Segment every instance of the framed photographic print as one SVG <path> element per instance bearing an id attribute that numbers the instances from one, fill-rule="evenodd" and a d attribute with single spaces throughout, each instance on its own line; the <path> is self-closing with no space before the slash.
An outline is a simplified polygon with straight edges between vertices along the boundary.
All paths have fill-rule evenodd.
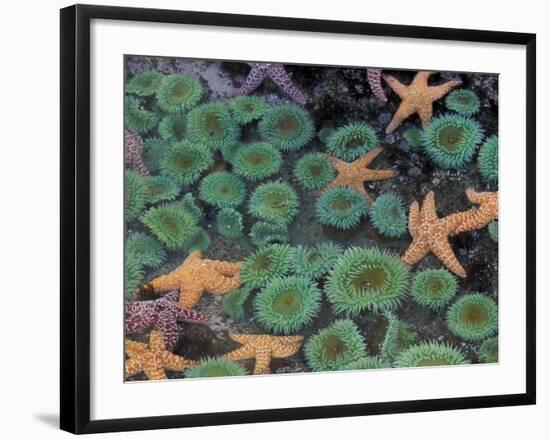
<path id="1" fill-rule="evenodd" d="M 76 5 L 61 10 L 61 253 L 61 428 L 74 433 L 85 433 L 531 404 L 535 404 L 535 35 L 531 34 L 161 10 Z"/>

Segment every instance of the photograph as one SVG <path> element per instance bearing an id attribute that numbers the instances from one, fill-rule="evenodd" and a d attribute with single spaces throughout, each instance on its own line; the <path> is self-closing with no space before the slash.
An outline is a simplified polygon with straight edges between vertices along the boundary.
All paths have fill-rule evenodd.
<path id="1" fill-rule="evenodd" d="M 124 64 L 123 114 L 124 128 L 117 146 L 124 156 L 124 291 L 118 291 L 125 308 L 120 318 L 125 347 L 119 358 L 126 382 L 275 374 L 334 373 L 360 370 L 423 367 L 476 367 L 499 362 L 498 193 L 499 73 L 488 72 L 441 71 L 359 66 L 293 64 L 248 60 L 200 59 L 127 54 L 119 61 Z"/>

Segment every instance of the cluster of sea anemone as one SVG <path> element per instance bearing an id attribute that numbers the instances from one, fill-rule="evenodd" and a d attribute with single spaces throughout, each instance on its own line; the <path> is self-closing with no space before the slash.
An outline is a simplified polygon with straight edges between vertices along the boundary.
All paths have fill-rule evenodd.
<path id="1" fill-rule="evenodd" d="M 327 190 L 316 200 L 316 212 L 318 220 L 321 224 L 334 227 L 343 230 L 352 228 L 358 225 L 367 213 L 369 208 L 368 199 L 354 188 L 343 186 L 339 186 Z"/>
<path id="2" fill-rule="evenodd" d="M 393 313 L 386 313 L 387 324 L 386 331 L 381 349 L 382 358 L 389 362 L 393 363 L 397 358 L 401 352 L 407 349 L 417 341 L 417 333 L 413 331 L 407 323 L 401 320 Z"/>
<path id="3" fill-rule="evenodd" d="M 290 223 L 298 213 L 299 201 L 297 193 L 289 184 L 281 182 L 267 182 L 258 186 L 252 194 L 249 201 L 248 208 L 251 215 L 262 220 L 286 224 Z"/>
<path id="4" fill-rule="evenodd" d="M 137 219 L 144 208 L 148 198 L 148 190 L 146 181 L 143 177 L 133 171 L 127 170 L 125 171 L 124 186 L 124 206 L 125 220 L 129 222 Z"/>
<path id="5" fill-rule="evenodd" d="M 455 276 L 445 269 L 427 269 L 418 272 L 412 282 L 411 293 L 414 300 L 420 304 L 437 311 L 441 309 L 449 303 L 455 295 L 458 289 L 458 284 Z"/>
<path id="6" fill-rule="evenodd" d="M 264 115 L 268 108 L 267 104 L 263 98 L 256 96 L 240 96 L 232 99 L 229 104 L 234 118 L 239 124 L 244 125 L 260 118 Z"/>
<path id="7" fill-rule="evenodd" d="M 331 163 L 323 154 L 317 153 L 307 153 L 297 162 L 293 172 L 295 177 L 303 188 L 308 191 L 320 189 L 326 186 L 333 180 L 336 175 L 336 171 Z"/>
<path id="8" fill-rule="evenodd" d="M 166 253 L 161 243 L 145 233 L 135 233 L 126 240 L 125 247 L 125 255 L 132 255 L 141 266 L 146 266 L 154 268 L 160 266 L 165 261 Z"/>
<path id="9" fill-rule="evenodd" d="M 226 360 L 221 358 L 207 358 L 199 364 L 188 369 L 185 373 L 185 378 L 207 378 L 218 377 L 239 376 L 243 376 L 247 374 L 247 371 L 240 365 L 235 362 Z"/>
<path id="10" fill-rule="evenodd" d="M 423 342 L 411 346 L 407 349 L 399 354 L 396 361 L 397 367 L 428 367 L 448 365 L 457 365 L 470 363 L 464 354 L 458 349 L 446 343 L 432 341 L 428 342 Z"/>
<path id="11" fill-rule="evenodd" d="M 203 93 L 203 88 L 201 82 L 192 76 L 186 75 L 173 74 L 165 77 L 162 81 L 156 93 L 157 97 L 157 103 L 161 109 L 169 113 L 180 113 L 188 110 L 195 106 L 201 98 Z"/>
<path id="12" fill-rule="evenodd" d="M 479 347 L 478 356 L 481 362 L 486 363 L 494 363 L 498 362 L 499 358 L 499 346 L 498 337 L 491 337 L 484 340 Z"/>
<path id="13" fill-rule="evenodd" d="M 176 205 L 165 204 L 158 206 L 154 206 L 144 213 L 141 220 L 151 233 L 170 250 L 174 250 L 181 249 L 190 244 L 197 233 L 197 224 L 195 219 L 184 209 Z"/>
<path id="14" fill-rule="evenodd" d="M 379 196 L 370 207 L 369 212 L 369 216 L 374 226 L 382 235 L 393 238 L 403 236 L 407 230 L 407 217 L 402 199 L 398 196 L 392 193 L 386 193 Z"/>
<path id="15" fill-rule="evenodd" d="M 274 223 L 266 221 L 258 221 L 251 226 L 249 236 L 252 244 L 261 247 L 271 244 L 278 243 L 284 243 L 288 242 L 288 228 L 286 224 L 280 223 Z"/>
<path id="16" fill-rule="evenodd" d="M 300 245 L 293 248 L 291 255 L 291 268 L 294 273 L 298 275 L 308 277 L 316 280 L 327 274 L 333 266 L 340 255 L 344 251 L 340 245 L 329 242 L 321 242 L 312 247 Z"/>
<path id="17" fill-rule="evenodd" d="M 274 147 L 267 143 L 252 143 L 254 144 L 244 145 L 236 151 L 231 160 L 233 167 L 233 171 L 237 174 L 251 181 L 258 181 L 274 175 L 278 172 L 281 167 L 283 162 L 281 153 Z"/>
<path id="18" fill-rule="evenodd" d="M 480 293 L 470 293 L 462 296 L 454 303 L 449 308 L 447 312 L 447 321 L 450 331 L 454 334 L 466 340 L 481 340 L 493 335 L 496 332 L 498 324 L 498 312 L 496 303 L 492 298 Z"/>
<path id="19" fill-rule="evenodd" d="M 173 201 L 180 194 L 180 186 L 172 179 L 165 176 L 152 176 L 146 177 L 147 195 L 147 201 L 152 204 L 164 201 Z"/>
<path id="20" fill-rule="evenodd" d="M 199 195 L 202 200 L 211 205 L 218 208 L 227 208 L 236 207 L 242 204 L 246 196 L 246 186 L 243 180 L 236 175 L 225 171 L 220 172 L 215 172 L 207 176 L 200 182 Z"/>
<path id="21" fill-rule="evenodd" d="M 313 137 L 315 133 L 314 124 L 308 112 L 296 105 L 291 104 L 275 106 L 268 109 L 259 124 L 259 129 L 262 139 L 282 151 L 295 151 L 304 147 Z"/>
<path id="22" fill-rule="evenodd" d="M 475 114 L 479 111 L 480 107 L 480 101 L 476 93 L 471 90 L 467 89 L 457 89 L 459 90 L 454 90 L 448 94 L 445 101 L 448 109 L 467 116 L 471 116 Z"/>
<path id="23" fill-rule="evenodd" d="M 224 296 L 223 304 L 222 306 L 224 313 L 233 319 L 242 319 L 245 315 L 245 311 L 244 306 L 246 301 L 251 294 L 253 288 L 248 285 L 245 285 L 237 290 L 228 294 Z"/>
<path id="24" fill-rule="evenodd" d="M 222 235 L 233 239 L 237 238 L 241 236 L 243 231 L 243 222 L 241 213 L 234 209 L 230 208 L 222 208 L 218 213 L 216 219 L 216 225 L 218 232 Z"/>
<path id="25" fill-rule="evenodd" d="M 480 149 L 478 159 L 478 168 L 483 177 L 489 182 L 498 182 L 498 136 L 491 136 L 485 140 Z"/>
<path id="26" fill-rule="evenodd" d="M 357 122 L 346 125 L 333 131 L 329 136 L 326 143 L 326 147 L 329 152 L 340 159 L 347 161 L 352 161 L 364 155 L 378 146 L 378 138 L 373 128 L 367 124 L 362 122 Z"/>
<path id="27" fill-rule="evenodd" d="M 213 149 L 218 149 L 227 145 L 237 142 L 240 135 L 240 127 L 233 118 L 227 105 L 222 103 L 207 103 L 196 107 L 188 113 L 187 120 L 187 129 L 190 140 Z"/>
<path id="28" fill-rule="evenodd" d="M 161 120 L 159 124 L 158 129 L 160 135 L 163 139 L 179 141 L 183 140 L 187 132 L 187 119 L 185 114 L 176 113 L 174 114 L 168 114 Z"/>
<path id="29" fill-rule="evenodd" d="M 260 287 L 265 285 L 273 279 L 286 275 L 290 267 L 290 257 L 291 249 L 289 245 L 283 244 L 272 244 L 261 248 L 246 258 L 240 272 L 242 281 L 247 284 L 253 287 Z"/>
<path id="30" fill-rule="evenodd" d="M 127 97 L 125 104 L 125 126 L 130 129 L 134 130 L 140 134 L 144 134 L 156 128 L 159 122 L 158 116 L 154 113 L 143 108 L 139 100 L 132 97 Z"/>
<path id="31" fill-rule="evenodd" d="M 200 178 L 204 171 L 210 167 L 213 162 L 212 153 L 207 149 L 200 145 L 184 140 L 180 142 L 173 143 L 163 156 L 160 162 L 160 168 L 161 174 L 168 176 L 176 182 L 180 184 L 190 185 L 196 182 Z"/>

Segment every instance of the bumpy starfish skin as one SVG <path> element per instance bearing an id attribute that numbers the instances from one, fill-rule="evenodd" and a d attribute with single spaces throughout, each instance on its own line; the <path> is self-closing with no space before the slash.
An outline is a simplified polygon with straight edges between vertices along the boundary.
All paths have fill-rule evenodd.
<path id="1" fill-rule="evenodd" d="M 129 340 L 125 340 L 125 350 L 128 357 L 125 363 L 125 376 L 128 377 L 143 371 L 149 380 L 159 380 L 166 379 L 165 369 L 176 371 L 182 371 L 199 363 L 176 355 L 166 350 L 162 337 L 158 331 L 151 331 L 149 345 Z"/>
<path id="2" fill-rule="evenodd" d="M 270 373 L 270 362 L 272 358 L 283 358 L 291 356 L 297 353 L 300 349 L 303 338 L 302 336 L 283 336 L 261 335 L 239 334 L 230 334 L 231 339 L 243 345 L 242 347 L 223 356 L 223 358 L 230 361 L 256 358 L 254 374 L 263 374 Z"/>
<path id="3" fill-rule="evenodd" d="M 245 81 L 235 92 L 236 95 L 246 95 L 251 93 L 269 76 L 275 84 L 293 100 L 301 105 L 305 105 L 307 99 L 303 92 L 298 89 L 293 83 L 282 64 L 262 63 L 250 63 L 251 69 L 248 76 Z"/>
<path id="4" fill-rule="evenodd" d="M 224 261 L 204 259 L 200 251 L 195 251 L 190 254 L 178 268 L 168 274 L 158 277 L 145 286 L 150 287 L 156 292 L 162 292 L 176 289 L 180 291 L 179 301 L 177 306 L 181 308 L 190 308 L 197 304 L 204 293 L 217 294 L 226 294 L 239 288 L 241 284 L 240 273 L 242 262 L 233 263 Z"/>
<path id="5" fill-rule="evenodd" d="M 451 233 L 452 236 L 457 235 L 458 233 L 480 229 L 488 225 L 489 223 L 498 218 L 498 192 L 477 192 L 472 188 L 466 189 L 466 196 L 471 203 L 480 205 L 479 207 L 473 208 L 467 211 L 454 214 L 447 217 L 447 221 L 455 225 Z"/>
<path id="6" fill-rule="evenodd" d="M 326 155 L 327 159 L 331 162 L 336 169 L 338 175 L 328 185 L 325 189 L 340 186 L 347 186 L 352 187 L 361 193 L 365 195 L 368 199 L 372 201 L 372 197 L 367 193 L 364 186 L 364 182 L 373 181 L 391 178 L 398 175 L 398 171 L 388 170 L 369 169 L 368 166 L 383 150 L 382 146 L 372 150 L 362 157 L 350 163 L 338 159 L 332 156 Z"/>
<path id="7" fill-rule="evenodd" d="M 367 75 L 369 86 L 373 94 L 383 103 L 387 103 L 387 98 L 382 87 L 381 80 L 381 75 L 382 69 L 367 69 Z"/>
<path id="8" fill-rule="evenodd" d="M 461 81 L 457 80 L 450 81 L 436 86 L 428 86 L 428 79 L 434 72 L 422 71 L 417 73 L 415 77 L 410 85 L 404 85 L 391 75 L 383 75 L 384 79 L 396 94 L 401 98 L 401 102 L 389 124 L 386 129 L 386 133 L 391 133 L 406 119 L 410 116 L 416 113 L 419 115 L 423 129 L 431 122 L 433 107 L 433 103 L 444 96 L 451 90 L 461 84 Z"/>
<path id="9" fill-rule="evenodd" d="M 141 175 L 146 176 L 151 175 L 142 158 L 143 146 L 143 141 L 140 135 L 136 132 L 129 129 L 125 129 L 124 143 L 125 149 L 125 163 L 133 170 Z"/>
<path id="10" fill-rule="evenodd" d="M 148 328 L 154 328 L 159 331 L 166 345 L 166 349 L 172 351 L 177 341 L 178 333 L 177 322 L 182 321 L 202 323 L 208 323 L 207 318 L 197 311 L 190 309 L 177 307 L 179 295 L 178 291 L 172 291 L 159 299 L 155 300 L 132 302 L 125 304 L 125 311 L 128 316 L 125 323 L 125 332 L 128 334 Z"/>
<path id="11" fill-rule="evenodd" d="M 479 229 L 498 217 L 498 193 L 484 192 L 478 193 L 471 189 L 467 189 L 466 193 L 469 200 L 474 203 L 480 204 L 480 207 L 471 209 L 465 212 L 456 213 L 440 219 L 436 215 L 435 196 L 433 192 L 427 193 L 421 210 L 417 201 L 411 204 L 409 215 L 409 230 L 413 240 L 402 259 L 407 264 L 414 265 L 431 252 L 451 271 L 461 278 L 466 277 L 466 272 L 456 257 L 449 243 L 448 238 L 462 232 Z"/>

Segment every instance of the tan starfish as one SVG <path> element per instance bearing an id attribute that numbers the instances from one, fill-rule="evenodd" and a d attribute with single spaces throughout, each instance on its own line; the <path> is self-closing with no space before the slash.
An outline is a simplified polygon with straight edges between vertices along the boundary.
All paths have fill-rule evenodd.
<path id="1" fill-rule="evenodd" d="M 200 251 L 194 251 L 188 256 L 178 268 L 167 274 L 156 278 L 145 285 L 145 289 L 151 289 L 157 293 L 177 289 L 180 291 L 178 307 L 183 308 L 190 308 L 197 304 L 204 293 L 217 294 L 226 294 L 239 288 L 241 284 L 240 273 L 242 262 L 233 263 L 224 261 L 204 259 Z"/>
<path id="2" fill-rule="evenodd" d="M 272 358 L 284 358 L 296 354 L 299 350 L 304 337 L 300 336 L 282 336 L 262 335 L 240 334 L 230 334 L 231 339 L 243 345 L 242 347 L 223 356 L 225 360 L 239 360 L 255 358 L 256 360 L 253 374 L 263 374 L 270 373 L 269 365 Z"/>
<path id="3" fill-rule="evenodd" d="M 336 177 L 331 181 L 325 189 L 340 186 L 347 186 L 352 187 L 367 197 L 372 203 L 372 197 L 365 191 L 364 182 L 373 181 L 391 178 L 397 176 L 399 172 L 392 170 L 369 169 L 368 166 L 383 150 L 382 146 L 372 150 L 360 158 L 350 163 L 338 159 L 332 156 L 325 155 L 336 169 L 337 173 Z"/>
<path id="4" fill-rule="evenodd" d="M 462 82 L 458 80 L 449 81 L 439 85 L 433 86 L 428 86 L 428 79 L 434 72 L 420 71 L 416 75 L 410 85 L 404 85 L 394 77 L 390 75 L 383 75 L 384 79 L 396 94 L 401 98 L 401 102 L 389 124 L 386 129 L 386 133 L 391 133 L 406 119 L 410 116 L 416 113 L 419 115 L 423 129 L 431 122 L 433 108 L 432 107 L 433 103 L 441 98 L 451 90 L 461 84 Z"/>
<path id="5" fill-rule="evenodd" d="M 421 210 L 417 201 L 411 203 L 409 215 L 409 230 L 413 240 L 402 258 L 404 262 L 410 265 L 414 265 L 431 252 L 451 271 L 461 278 L 466 277 L 466 272 L 456 257 L 447 238 L 462 232 L 477 229 L 487 224 L 498 216 L 497 193 L 478 193 L 469 188 L 466 192 L 469 200 L 481 204 L 480 208 L 475 208 L 468 211 L 450 215 L 439 219 L 436 212 L 435 197 L 434 192 L 430 192 L 426 195 Z"/>
<path id="6" fill-rule="evenodd" d="M 199 363 L 176 355 L 166 350 L 164 342 L 159 332 L 153 329 L 150 334 L 149 344 L 141 343 L 129 340 L 125 340 L 125 350 L 128 357 L 125 363 L 125 376 L 128 377 L 143 371 L 149 380 L 159 380 L 166 379 L 165 369 L 176 371 L 182 371 Z"/>

